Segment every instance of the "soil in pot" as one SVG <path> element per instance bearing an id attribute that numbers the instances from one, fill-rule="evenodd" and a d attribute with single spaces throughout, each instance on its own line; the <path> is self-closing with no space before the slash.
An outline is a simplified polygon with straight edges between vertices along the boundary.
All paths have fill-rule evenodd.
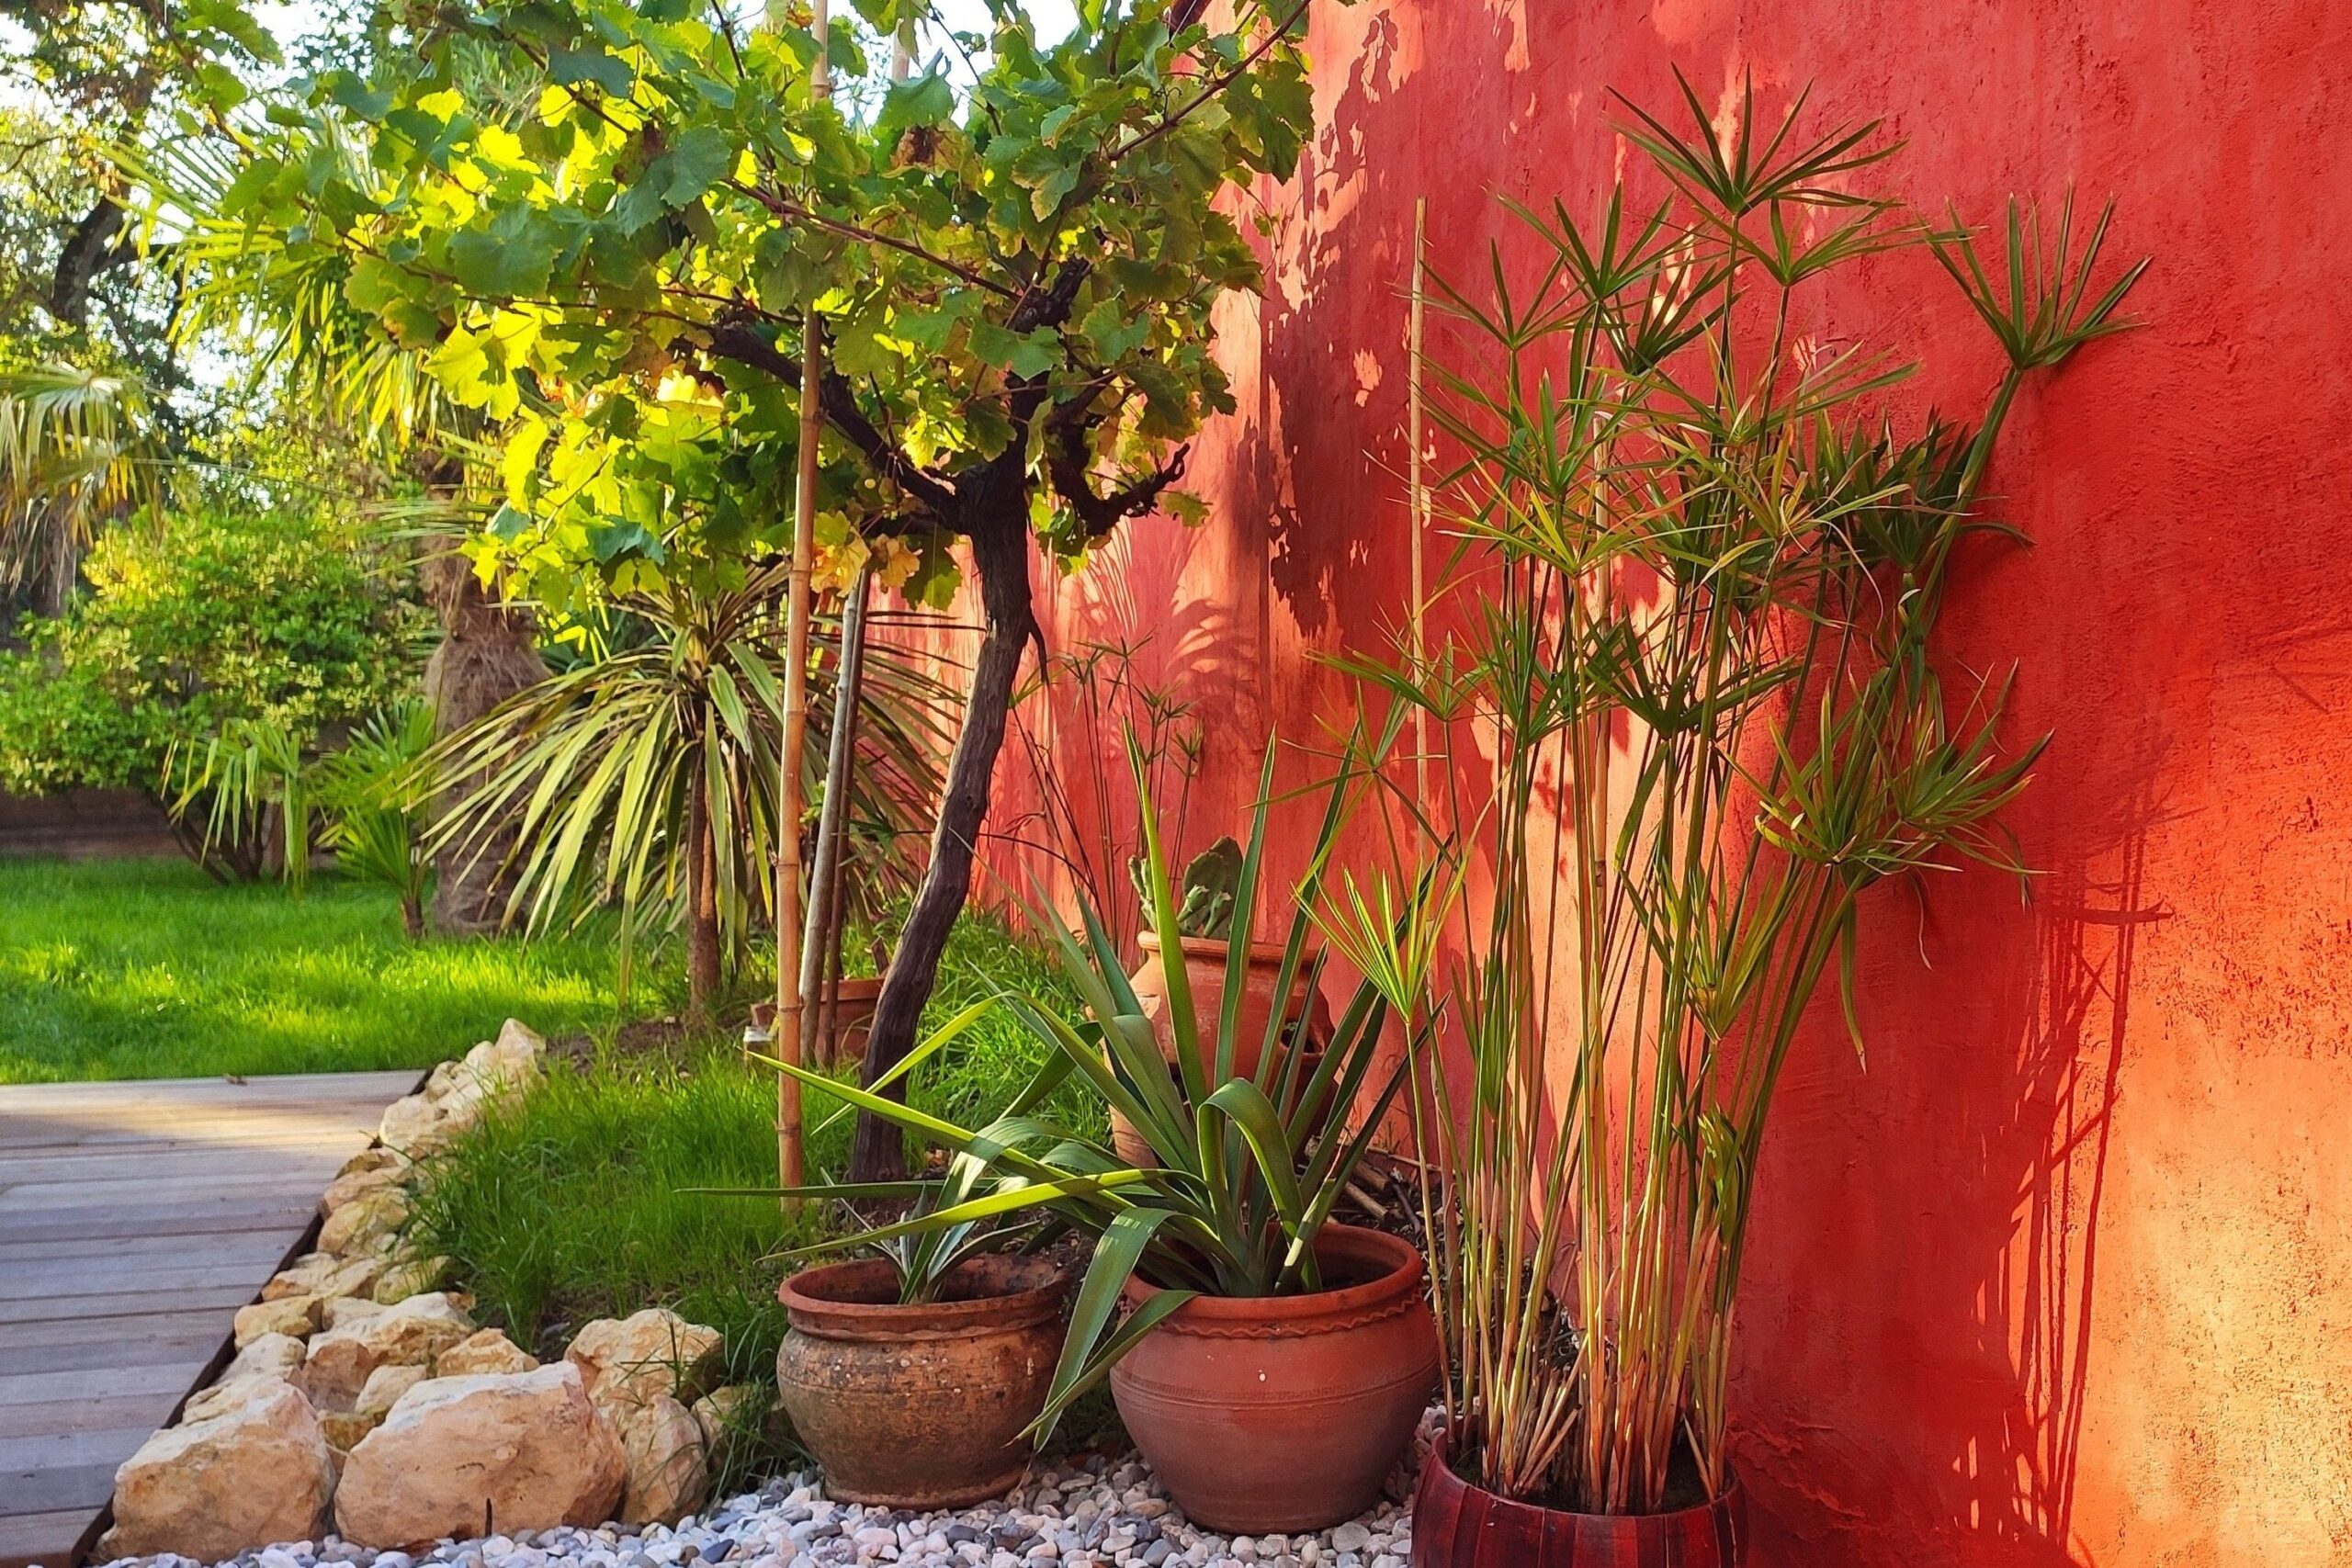
<path id="1" fill-rule="evenodd" d="M 1412 1568 L 1645 1568 L 1650 1564 L 1671 1564 L 1673 1568 L 1742 1568 L 1747 1560 L 1748 1536 L 1745 1494 L 1736 1478 L 1724 1496 L 1706 1501 L 1693 1473 L 1688 1491 L 1696 1497 L 1690 1505 L 1651 1515 L 1593 1515 L 1505 1497 L 1465 1480 L 1450 1465 L 1446 1441 L 1441 1438 L 1424 1467 L 1415 1502 Z"/>
<path id="2" fill-rule="evenodd" d="M 791 1325 L 778 1354 L 779 1393 L 800 1439 L 820 1462 L 831 1497 L 918 1510 L 961 1506 L 1001 1495 L 1018 1483 L 1034 1453 L 1020 1433 L 1042 1409 L 1060 1348 L 1066 1274 L 1058 1264 L 1044 1258 L 981 1257 L 960 1264 L 936 1304 L 900 1305 L 891 1268 L 878 1259 L 820 1266 L 791 1277 L 778 1290 Z"/>
<path id="3" fill-rule="evenodd" d="M 1189 1303 L 1142 1339 L 1113 1370 L 1109 1378 L 1121 1416 L 1138 1449 L 1191 1519 L 1221 1531 L 1250 1535 L 1326 1529 L 1365 1511 L 1408 1442 L 1437 1383 L 1439 1349 L 1418 1251 L 1383 1232 L 1326 1225 L 1317 1251 L 1329 1289 L 1311 1295 L 1267 1298 L 1200 1298 Z M 1137 1280 L 1127 1289 L 1131 1307 L 1149 1298 L 1156 1288 Z"/>

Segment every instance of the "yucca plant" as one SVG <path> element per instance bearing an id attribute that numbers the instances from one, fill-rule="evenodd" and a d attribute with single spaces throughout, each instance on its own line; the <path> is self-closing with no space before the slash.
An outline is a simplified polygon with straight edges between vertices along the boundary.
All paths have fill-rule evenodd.
<path id="1" fill-rule="evenodd" d="M 941 1224 L 927 1224 L 885 1235 L 876 1232 L 858 1237 L 857 1247 L 888 1262 L 897 1285 L 900 1305 L 935 1304 L 958 1268 L 969 1258 L 1013 1247 L 1040 1232 L 1041 1223 L 1016 1224 L 998 1219 L 969 1219 Z M 984 1161 L 969 1154 L 958 1154 L 950 1160 L 942 1179 L 922 1185 L 910 1215 L 920 1220 L 969 1202 L 998 1185 Z"/>
<path id="2" fill-rule="evenodd" d="M 1435 857 L 1447 933 L 1359 917 L 1340 942 L 1417 1024 L 1442 1017 L 1452 1050 L 1421 1052 L 1416 1108 L 1433 1272 L 1453 1371 L 1447 1394 L 1456 1469 L 1495 1491 L 1595 1513 L 1657 1511 L 1679 1472 L 1719 1496 L 1728 1485 L 1726 1389 L 1733 1316 L 1761 1145 L 1782 1068 L 1821 982 L 1835 967 L 1850 1029 L 1856 939 L 1872 885 L 1976 862 L 2024 874 L 1998 814 L 2023 789 L 2041 742 L 2001 746 L 2002 682 L 1949 699 L 1929 651 L 1957 547 L 2006 530 L 1981 515 L 1983 478 L 2021 380 L 2125 324 L 2117 313 L 2141 266 L 2097 286 L 2105 215 L 2086 232 L 2011 209 L 2005 265 L 1989 276 L 1962 231 L 1932 231 L 1856 186 L 1890 151 L 1872 123 L 1805 134 L 1798 104 L 1775 126 L 1743 98 L 1737 130 L 1721 134 L 1686 83 L 1687 134 L 1636 107 L 1622 129 L 1668 189 L 1645 209 L 1620 185 L 1596 222 L 1515 208 L 1542 258 L 1532 282 L 1515 281 L 1497 249 L 1488 295 L 1440 287 L 1476 362 L 1434 371 L 1445 397 L 1435 417 L 1464 456 L 1445 488 L 1464 554 L 1426 652 L 1354 667 L 1458 751 L 1441 801 L 1406 799 L 1407 848 Z M 1810 288 L 1864 255 L 1925 243 L 1960 282 L 2008 357 L 1980 423 L 1897 434 L 1880 395 L 1913 367 L 1869 350 L 1795 340 Z"/>
<path id="3" fill-rule="evenodd" d="M 1259 1042 L 1238 1038 L 1253 921 L 1238 914 L 1231 925 L 1224 999 L 1216 1018 L 1197 1014 L 1180 965 L 1170 965 L 1168 999 L 1178 1046 L 1171 1073 L 1098 909 L 1081 896 L 1078 932 L 1040 908 L 1030 911 L 1035 929 L 1051 933 L 1089 1017 L 1068 1020 L 1017 996 L 1002 998 L 1039 1041 L 1045 1059 L 1034 1080 L 988 1125 L 962 1127 L 799 1067 L 771 1064 L 989 1172 L 991 1189 L 962 1201 L 934 1202 L 862 1238 L 868 1247 L 1017 1213 L 1046 1215 L 1097 1238 L 1039 1428 L 1047 1429 L 1143 1336 L 1196 1295 L 1278 1296 L 1322 1289 L 1315 1243 L 1407 1080 L 1404 1059 L 1382 1066 L 1378 1046 L 1390 1012 L 1379 987 L 1359 983 L 1317 1060 L 1275 1009 Z M 1324 960 L 1313 935 L 1324 919 L 1324 879 L 1342 829 L 1391 734 L 1349 749 L 1328 789 L 1306 871 L 1293 890 L 1275 996 L 1320 983 Z M 1123 1163 L 1105 1142 L 1053 1122 L 1039 1110 L 1072 1075 L 1088 1081 L 1148 1142 L 1156 1166 Z M 1129 755 L 1141 804 L 1149 922 L 1170 952 L 1179 943 L 1179 907 L 1142 748 L 1130 738 Z M 1274 776 L 1271 748 L 1233 894 L 1236 911 L 1254 910 L 1262 881 Z M 933 1192 L 928 1183 L 802 1188 L 786 1195 L 882 1200 Z M 1117 1315 L 1124 1286 L 1137 1275 L 1163 1288 L 1122 1322 Z M 1249 1043 L 1260 1049 L 1254 1076 L 1234 1072 Z"/>

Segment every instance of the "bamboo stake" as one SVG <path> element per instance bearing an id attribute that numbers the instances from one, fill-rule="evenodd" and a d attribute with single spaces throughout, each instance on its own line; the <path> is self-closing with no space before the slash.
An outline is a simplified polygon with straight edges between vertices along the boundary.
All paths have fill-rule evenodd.
<path id="1" fill-rule="evenodd" d="M 804 1063 L 802 966 L 801 818 L 805 808 L 803 781 L 808 696 L 807 684 L 819 448 L 821 432 L 822 323 L 813 305 L 804 314 L 801 339 L 802 376 L 793 540 L 787 594 L 786 674 L 780 758 L 777 887 L 776 1045 L 779 1060 L 797 1068 Z M 801 1084 L 791 1073 L 779 1073 L 776 1131 L 779 1186 L 797 1187 L 804 1182 L 804 1138 Z M 831 98 L 829 0 L 815 0 L 811 24 L 817 46 L 810 70 L 810 94 L 819 106 Z"/>
<path id="2" fill-rule="evenodd" d="M 813 1001 L 818 1007 L 817 1040 L 827 1043 L 830 1032 L 823 999 L 825 985 L 833 965 L 840 938 L 839 891 L 856 724 L 864 678 L 866 617 L 872 572 L 870 564 L 860 569 L 846 597 L 841 622 L 840 652 L 836 662 L 833 719 L 829 740 L 827 769 L 799 972 L 804 1010 Z"/>
<path id="3" fill-rule="evenodd" d="M 1423 474 L 1423 391 L 1422 370 L 1424 329 L 1426 197 L 1416 200 L 1408 338 L 1408 492 L 1411 527 L 1410 565 L 1409 647 L 1417 679 L 1420 677 L 1425 656 L 1424 603 L 1425 590 L 1424 538 L 1428 501 Z M 1416 802 L 1426 812 L 1430 805 L 1428 776 L 1429 742 L 1427 708 L 1416 704 L 1413 714 Z"/>

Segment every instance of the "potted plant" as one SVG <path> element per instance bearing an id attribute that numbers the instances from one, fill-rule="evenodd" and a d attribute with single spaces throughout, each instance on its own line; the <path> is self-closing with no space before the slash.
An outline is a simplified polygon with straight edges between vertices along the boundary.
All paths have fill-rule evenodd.
<path id="1" fill-rule="evenodd" d="M 1174 891 L 1179 952 L 1196 1021 L 1220 1017 L 1243 852 L 1238 841 L 1227 835 L 1191 860 Z M 1268 1038 L 1277 994 L 1285 995 L 1283 1039 L 1304 1052 L 1300 1083 L 1309 1077 L 1332 1025 L 1329 1008 L 1306 967 L 1294 965 L 1284 988 L 1283 944 L 1252 941 L 1246 949 L 1241 1009 L 1235 1033 L 1237 1047 L 1230 1069 L 1237 1077 L 1256 1077 L 1261 1043 Z M 1166 975 L 1166 953 L 1154 922 L 1148 863 L 1140 855 L 1129 863 L 1129 873 L 1142 904 L 1145 922 L 1136 936 L 1143 958 L 1129 983 L 1171 1077 L 1177 1076 L 1177 1052 L 1188 1048 L 1207 1064 L 1214 1044 L 1196 1038 L 1179 1043 Z M 1137 1166 L 1151 1163 L 1148 1145 L 1115 1110 L 1110 1116 L 1114 1148 L 1122 1159 Z"/>
<path id="2" fill-rule="evenodd" d="M 2026 376 L 2107 332 L 2138 269 L 2093 293 L 2103 218 L 2085 242 L 2012 210 L 2004 296 L 1962 234 L 1933 234 L 1853 185 L 1883 153 L 1865 125 L 1814 138 L 1757 123 L 1749 104 L 1726 140 L 1686 87 L 1696 132 L 1686 140 L 1639 110 L 1623 130 L 1676 192 L 1644 220 L 1619 191 L 1593 229 L 1522 209 L 1548 266 L 1533 288 L 1476 305 L 1449 297 L 1493 352 L 1496 381 L 1456 376 L 1440 423 L 1463 451 L 1464 608 L 1443 636 L 1366 674 L 1461 756 L 1442 772 L 1457 793 L 1412 822 L 1397 880 L 1442 888 L 1443 939 L 1365 916 L 1330 936 L 1417 1025 L 1443 1014 L 1446 1048 L 1418 1052 L 1414 1113 L 1423 1213 L 1448 1363 L 1446 1438 L 1423 1472 L 1412 1549 L 1419 1568 L 1568 1562 L 1736 1565 L 1746 1554 L 1746 1502 L 1728 1451 L 1728 1382 L 1735 1304 L 1765 1129 L 1781 1070 L 1823 976 L 1838 967 L 1848 1027 L 1861 899 L 1874 882 L 1973 862 L 2021 871 L 1997 820 L 2040 748 L 2005 755 L 1996 741 L 2000 687 L 1951 713 L 1927 650 L 1958 545 L 2004 531 L 1976 510 L 2002 415 Z M 1975 431 L 1930 418 L 1906 441 L 1870 400 L 1903 370 L 1864 351 L 1784 353 L 1771 323 L 1813 319 L 1800 286 L 1849 260 L 1915 242 L 1928 244 L 1999 338 L 2009 362 Z"/>
<path id="3" fill-rule="evenodd" d="M 777 1360 L 779 1395 L 799 1438 L 821 1464 L 831 1495 L 844 1500 L 916 1509 L 956 1508 L 1005 1494 L 1020 1481 L 1034 1453 L 1027 1433 L 1045 1404 L 1062 1335 L 1067 1282 L 1062 1269 L 1048 1258 L 1009 1248 L 1013 1239 L 983 1216 L 865 1240 L 867 1258 L 811 1267 L 786 1279 L 777 1291 L 790 1321 Z M 941 1183 L 925 1185 L 916 1211 L 925 1216 L 968 1203 L 988 1176 L 980 1160 L 958 1155 Z"/>
<path id="4" fill-rule="evenodd" d="M 1052 933 L 1090 1017 L 1064 1020 L 1018 997 L 1005 1000 L 1047 1049 L 1046 1063 L 1015 1102 L 986 1128 L 964 1129 L 865 1090 L 825 1082 L 826 1089 L 949 1150 L 986 1162 L 1001 1183 L 994 1191 L 876 1229 L 876 1243 L 1023 1209 L 1052 1214 L 1098 1238 L 1035 1430 L 1047 1430 L 1074 1399 L 1107 1376 L 1127 1430 L 1188 1515 L 1204 1525 L 1246 1534 L 1323 1528 L 1363 1510 L 1407 1445 L 1438 1379 L 1438 1345 L 1419 1252 L 1401 1238 L 1332 1223 L 1332 1210 L 1406 1080 L 1404 1058 L 1382 1064 L 1387 1006 L 1376 987 L 1359 985 L 1314 1064 L 1269 1012 L 1254 1039 L 1242 1037 L 1248 924 L 1237 917 L 1227 940 L 1226 982 L 1215 1019 L 1199 1014 L 1183 965 L 1167 970 L 1167 1005 L 1177 1037 L 1200 1046 L 1177 1052 L 1173 1077 L 1099 914 L 1082 898 L 1080 933 L 1037 914 L 1035 928 Z M 1273 995 L 1316 980 L 1322 964 L 1304 962 L 1323 873 L 1363 769 L 1351 761 L 1331 787 L 1306 875 L 1296 889 Z M 1149 1163 L 1131 1162 L 1035 1112 L 1073 1073 L 1090 1081 L 1142 1140 Z M 1173 886 L 1139 767 L 1151 922 L 1169 948 L 1179 936 Z M 1272 775 L 1271 757 L 1232 896 L 1238 910 L 1250 909 L 1261 877 Z M 1351 1131 L 1344 1109 L 1360 1104 L 1368 1113 Z"/>

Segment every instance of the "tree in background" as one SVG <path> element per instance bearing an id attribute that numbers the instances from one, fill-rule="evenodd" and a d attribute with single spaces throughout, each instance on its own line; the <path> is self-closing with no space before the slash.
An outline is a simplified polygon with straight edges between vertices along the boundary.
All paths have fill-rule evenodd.
<path id="1" fill-rule="evenodd" d="M 85 787 L 138 789 L 164 805 L 179 804 L 189 850 L 217 875 L 255 875 L 262 866 L 256 809 L 215 821 L 209 785 L 187 792 L 196 776 L 184 769 L 220 740 L 241 750 L 261 734 L 289 737 L 293 754 L 310 756 L 413 686 L 419 614 L 400 576 L 373 570 L 344 526 L 312 513 L 257 513 L 219 507 L 180 511 L 113 530 L 98 540 L 85 568 L 89 585 L 62 616 L 29 623 L 25 650 L 0 654 L 0 791 L 34 795 Z M 182 761 L 178 788 L 166 784 L 167 764 Z"/>
<path id="2" fill-rule="evenodd" d="M 1070 38 L 1046 49 L 1012 0 L 992 0 L 993 34 L 949 40 L 958 55 L 986 50 L 960 95 L 941 63 L 885 90 L 853 24 L 837 24 L 829 51 L 846 85 L 838 100 L 810 90 L 817 39 L 801 25 L 752 25 L 683 0 L 566 0 L 421 17 L 413 52 L 371 73 L 325 73 L 252 134 L 202 246 L 220 254 L 266 238 L 277 268 L 334 278 L 381 335 L 426 366 L 448 398 L 503 424 L 508 504 L 476 547 L 517 593 L 556 606 L 647 585 L 664 571 L 659 534 L 641 518 L 581 504 L 583 485 L 681 403 L 710 406 L 730 430 L 734 506 L 714 514 L 712 543 L 773 549 L 786 514 L 806 311 L 825 335 L 823 505 L 837 556 L 872 557 L 911 599 L 944 604 L 957 588 L 965 546 L 984 626 L 924 880 L 910 907 L 874 1020 L 866 1072 L 877 1077 L 909 1049 L 950 926 L 964 903 L 1023 651 L 1040 639 L 1029 580 L 1033 540 L 1065 564 L 1174 496 L 1189 434 L 1232 401 L 1210 352 L 1215 301 L 1261 282 L 1256 258 L 1224 200 L 1258 176 L 1287 177 L 1306 131 L 1311 100 L 1298 39 L 1307 5 L 1242 3 L 1229 24 L 1204 25 L 1193 0 L 1088 1 Z M 899 1163 L 898 1137 L 876 1122 L 861 1130 L 856 1167 L 868 1175 Z M 914 0 L 861 0 L 859 16 L 883 35 L 925 13 Z"/>

